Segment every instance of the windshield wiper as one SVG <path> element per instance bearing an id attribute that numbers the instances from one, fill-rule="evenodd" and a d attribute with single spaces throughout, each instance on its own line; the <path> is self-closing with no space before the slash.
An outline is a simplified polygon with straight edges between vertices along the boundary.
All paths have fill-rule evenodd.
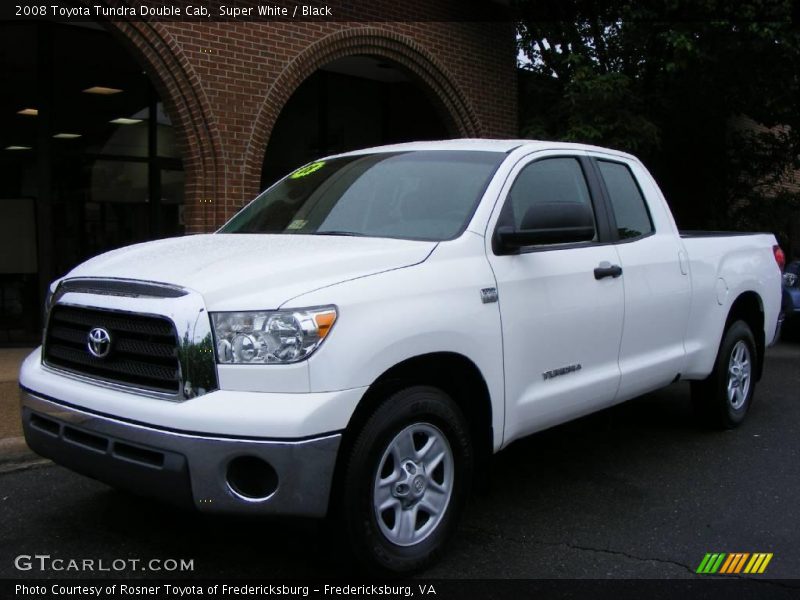
<path id="1" fill-rule="evenodd" d="M 364 237 L 368 237 L 367 234 L 362 233 L 358 232 L 347 231 L 333 230 L 327 230 L 325 231 L 320 231 L 312 232 L 311 235 L 318 235 L 341 236 Z"/>

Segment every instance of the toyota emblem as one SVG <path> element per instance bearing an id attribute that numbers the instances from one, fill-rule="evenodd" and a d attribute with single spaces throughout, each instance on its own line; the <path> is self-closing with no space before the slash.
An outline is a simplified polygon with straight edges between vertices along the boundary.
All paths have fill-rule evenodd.
<path id="1" fill-rule="evenodd" d="M 91 355 L 97 358 L 103 358 L 107 357 L 111 349 L 111 338 L 109 333 L 105 328 L 99 327 L 95 327 L 89 331 L 87 338 L 87 347 Z"/>

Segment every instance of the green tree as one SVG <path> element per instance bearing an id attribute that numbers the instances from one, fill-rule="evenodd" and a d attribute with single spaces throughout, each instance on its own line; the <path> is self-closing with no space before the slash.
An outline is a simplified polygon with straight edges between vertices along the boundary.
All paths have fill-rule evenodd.
<path id="1" fill-rule="evenodd" d="M 524 136 L 567 140 L 608 146 L 635 153 L 647 163 L 665 190 L 681 227 L 728 228 L 755 228 L 772 230 L 787 242 L 789 215 L 800 206 L 799 195 L 780 187 L 800 165 L 800 34 L 792 18 L 791 0 L 745 0 L 733 4 L 719 0 L 643 2 L 632 0 L 521 0 L 514 5 L 518 22 L 518 44 L 523 59 L 520 90 L 521 132 Z M 737 126 L 744 115 L 768 127 L 782 126 L 779 131 L 758 131 Z"/>

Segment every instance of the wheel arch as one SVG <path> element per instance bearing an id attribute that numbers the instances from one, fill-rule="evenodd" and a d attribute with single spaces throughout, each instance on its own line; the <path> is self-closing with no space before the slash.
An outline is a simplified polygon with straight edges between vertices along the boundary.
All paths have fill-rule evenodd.
<path id="1" fill-rule="evenodd" d="M 360 430 L 377 407 L 386 397 L 399 390 L 412 385 L 430 385 L 441 389 L 455 401 L 466 417 L 475 446 L 476 474 L 479 478 L 483 467 L 490 458 L 494 448 L 492 416 L 493 412 L 491 397 L 486 380 L 477 365 L 470 358 L 455 352 L 433 352 L 408 358 L 387 369 L 370 385 L 354 411 L 343 434 L 334 475 L 334 486 L 339 485 L 347 457 Z"/>
<path id="2" fill-rule="evenodd" d="M 756 381 L 760 380 L 763 374 L 764 356 L 766 347 L 765 332 L 765 320 L 763 300 L 757 292 L 749 290 L 739 294 L 730 307 L 722 335 L 724 336 L 730 325 L 736 321 L 741 320 L 748 324 L 754 336 L 756 343 Z"/>

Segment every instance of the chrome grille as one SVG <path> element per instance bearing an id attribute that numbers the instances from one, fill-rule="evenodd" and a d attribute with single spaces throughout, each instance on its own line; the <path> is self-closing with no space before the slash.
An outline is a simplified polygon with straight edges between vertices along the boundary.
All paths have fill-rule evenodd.
<path id="1" fill-rule="evenodd" d="M 51 309 L 45 341 L 44 362 L 49 366 L 108 382 L 174 395 L 180 393 L 180 368 L 177 348 L 178 340 L 174 325 L 169 318 L 58 304 Z M 89 331 L 97 327 L 103 328 L 110 334 L 111 342 L 110 352 L 103 359 L 90 354 L 88 344 Z"/>

